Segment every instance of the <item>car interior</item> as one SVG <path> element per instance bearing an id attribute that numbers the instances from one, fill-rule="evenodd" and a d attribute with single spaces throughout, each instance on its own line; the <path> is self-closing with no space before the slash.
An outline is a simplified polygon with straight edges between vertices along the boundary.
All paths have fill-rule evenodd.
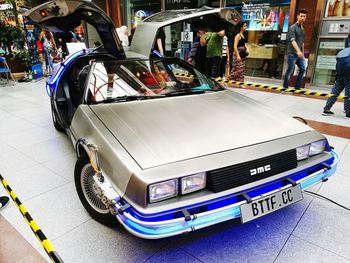
<path id="1" fill-rule="evenodd" d="M 93 54 L 89 55 L 83 56 L 75 60 L 68 68 L 62 76 L 58 86 L 54 95 L 55 100 L 57 103 L 57 109 L 62 121 L 64 122 L 65 127 L 68 127 L 70 123 L 74 113 L 78 106 L 82 103 L 83 99 L 85 83 L 89 70 L 91 60 L 96 59 L 100 59 L 111 60 L 115 58 L 107 54 Z"/>

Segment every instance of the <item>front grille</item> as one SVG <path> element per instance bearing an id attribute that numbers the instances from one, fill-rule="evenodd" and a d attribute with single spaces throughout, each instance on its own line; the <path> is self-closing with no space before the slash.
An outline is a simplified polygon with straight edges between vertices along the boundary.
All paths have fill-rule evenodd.
<path id="1" fill-rule="evenodd" d="M 235 165 L 222 168 L 214 170 L 208 172 L 207 177 L 207 188 L 211 190 L 216 193 L 236 187 L 263 179 L 289 170 L 297 167 L 297 162 L 296 149 L 291 150 L 273 155 L 259 159 L 242 163 Z M 251 170 L 255 169 L 255 175 L 251 175 Z M 268 169 L 268 164 L 270 169 Z M 263 168 L 260 167 L 267 167 Z"/>

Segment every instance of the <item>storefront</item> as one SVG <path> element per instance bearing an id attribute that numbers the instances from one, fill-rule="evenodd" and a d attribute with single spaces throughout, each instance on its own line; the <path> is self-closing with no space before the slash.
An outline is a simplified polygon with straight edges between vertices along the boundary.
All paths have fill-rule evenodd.
<path id="1" fill-rule="evenodd" d="M 321 86 L 326 85 L 332 85 L 334 82 L 336 73 L 335 70 L 336 60 L 335 56 L 340 50 L 344 48 L 345 44 L 344 40 L 350 32 L 350 11 L 349 2 L 342 0 L 338 1 L 332 0 L 326 0 L 323 4 L 321 25 L 318 42 L 318 49 L 315 68 L 312 80 L 313 83 Z"/>
<path id="2" fill-rule="evenodd" d="M 247 22 L 247 31 L 246 33 L 248 45 L 250 52 L 246 64 L 246 76 L 263 77 L 281 79 L 282 77 L 284 61 L 284 56 L 286 52 L 286 37 L 288 30 L 290 7 L 290 0 L 284 1 L 276 1 L 272 0 L 268 1 L 263 1 L 259 0 L 246 2 L 235 0 L 228 0 L 226 3 L 226 7 L 236 8 L 241 13 L 243 20 Z"/>
<path id="3" fill-rule="evenodd" d="M 234 8 L 239 11 L 243 19 L 248 22 L 248 28 L 246 34 L 250 51 L 246 64 L 246 76 L 278 79 L 281 80 L 286 69 L 286 55 L 287 45 L 286 41 L 289 26 L 296 22 L 297 10 L 302 9 L 308 10 L 308 15 L 305 25 L 305 56 L 308 62 L 308 66 L 304 82 L 308 87 L 310 83 L 328 85 L 333 84 L 335 73 L 335 54 L 344 46 L 343 42 L 350 22 L 349 15 L 345 16 L 345 9 L 349 10 L 348 4 L 345 4 L 345 0 L 336 0 L 344 5 L 338 5 L 337 9 L 343 8 L 341 13 L 338 9 L 331 16 L 328 6 L 335 11 L 334 4 L 335 0 L 321 0 L 311 0 L 307 1 L 295 0 L 252 0 L 248 1 L 236 0 L 150 0 L 146 1 L 136 0 L 125 0 L 120 7 L 122 22 L 119 26 L 124 23 L 129 29 L 134 27 L 144 18 L 162 10 L 197 8 L 205 5 L 213 7 L 223 7 Z M 166 54 L 186 58 L 184 50 L 188 48 L 194 36 L 190 27 L 185 24 L 177 24 L 164 29 L 166 36 Z M 293 76 L 290 84 L 293 85 Z"/>
<path id="4" fill-rule="evenodd" d="M 246 76 L 265 77 L 280 79 L 282 78 L 283 69 L 286 50 L 286 37 L 290 21 L 289 17 L 291 0 L 282 1 L 274 0 L 255 0 L 243 2 L 240 0 L 226 0 L 226 7 L 237 9 L 241 14 L 244 20 L 248 22 L 247 38 L 250 50 L 250 54 L 247 60 L 246 71 Z M 145 17 L 160 11 L 162 9 L 169 10 L 176 9 L 197 8 L 206 5 L 214 7 L 224 6 L 225 1 L 195 0 L 165 0 L 161 1 L 151 0 L 147 1 L 133 0 L 123 1 L 122 11 L 123 23 L 132 28 Z M 185 58 L 183 50 L 188 48 L 189 44 L 193 39 L 193 34 L 186 34 L 192 29 L 182 24 L 165 28 L 167 55 L 171 54 Z"/>

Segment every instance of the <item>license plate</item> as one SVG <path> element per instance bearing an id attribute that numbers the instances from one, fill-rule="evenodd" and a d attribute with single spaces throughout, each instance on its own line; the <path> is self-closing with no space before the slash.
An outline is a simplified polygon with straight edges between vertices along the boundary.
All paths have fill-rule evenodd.
<path id="1" fill-rule="evenodd" d="M 260 198 L 255 200 L 250 203 L 247 203 L 240 206 L 241 215 L 241 219 L 242 223 L 250 221 L 262 216 L 270 213 L 287 206 L 291 204 L 295 203 L 303 199 L 303 197 L 300 185 L 296 185 L 296 186 L 282 190 L 277 192 Z"/>

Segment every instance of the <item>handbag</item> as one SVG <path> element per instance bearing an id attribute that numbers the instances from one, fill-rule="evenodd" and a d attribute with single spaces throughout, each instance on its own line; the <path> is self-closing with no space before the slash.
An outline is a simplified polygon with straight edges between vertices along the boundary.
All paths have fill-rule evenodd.
<path id="1" fill-rule="evenodd" d="M 241 58 L 243 58 L 247 57 L 249 53 L 244 49 L 243 51 L 243 49 L 239 51 L 239 54 Z"/>

